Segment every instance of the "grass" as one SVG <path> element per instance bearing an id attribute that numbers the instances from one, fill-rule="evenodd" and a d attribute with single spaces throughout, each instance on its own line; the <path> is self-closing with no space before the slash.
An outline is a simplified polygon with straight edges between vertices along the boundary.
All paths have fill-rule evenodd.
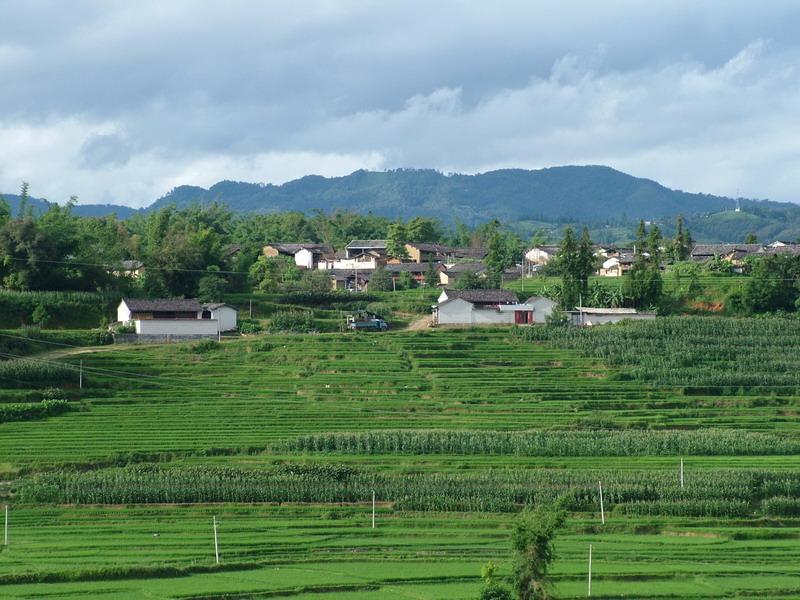
<path id="1" fill-rule="evenodd" d="M 491 558 L 510 571 L 509 534 L 514 515 L 491 507 L 465 509 L 451 499 L 514 497 L 502 510 L 518 510 L 525 498 L 572 494 L 567 528 L 558 536 L 554 587 L 558 598 L 585 597 L 587 544 L 593 543 L 594 597 L 725 598 L 739 596 L 783 598 L 794 596 L 800 561 L 800 519 L 772 515 L 764 502 L 800 497 L 797 412 L 800 401 L 793 354 L 784 350 L 800 346 L 800 329 L 789 321 L 663 321 L 657 337 L 646 324 L 531 340 L 510 330 L 490 329 L 355 334 L 263 335 L 228 341 L 200 353 L 192 345 L 126 346 L 59 358 L 73 364 L 83 359 L 85 389 L 77 390 L 74 381 L 61 386 L 82 408 L 42 420 L 0 424 L 0 492 L 11 504 L 11 545 L 0 552 L 2 597 L 176 598 L 476 598 L 481 565 Z M 184 497 L 181 504 L 143 503 L 124 465 L 160 463 L 162 475 L 135 485 L 168 485 L 196 476 L 185 490 L 239 488 L 252 471 L 265 490 L 287 496 L 267 502 L 226 503 L 224 495 Z M 24 503 L 21 493 L 31 478 L 58 474 L 79 490 L 105 490 L 128 485 L 127 504 Z M 332 489 L 338 473 L 352 473 L 347 498 L 322 500 L 307 490 Z M 325 449 L 297 443 L 333 431 L 354 442 Z M 728 384 L 738 371 L 763 373 L 782 386 Z M 675 510 L 704 515 L 718 501 L 739 502 L 732 516 L 679 516 Z M 605 482 L 607 525 L 600 526 L 595 487 L 599 477 Z M 220 517 L 221 568 L 213 561 L 212 514 Z M 378 529 L 370 529 L 370 491 L 378 488 Z M 690 383 L 680 376 L 684 353 L 695 363 Z M 678 489 L 679 453 L 686 460 L 686 491 Z M 760 366 L 758 355 L 784 365 L 784 374 Z M 37 393 L 34 386 L 9 391 L 9 400 Z M 425 487 L 426 503 L 407 501 Z M 407 432 L 403 447 L 395 450 L 397 431 Z M 616 344 L 632 352 L 614 352 Z"/>

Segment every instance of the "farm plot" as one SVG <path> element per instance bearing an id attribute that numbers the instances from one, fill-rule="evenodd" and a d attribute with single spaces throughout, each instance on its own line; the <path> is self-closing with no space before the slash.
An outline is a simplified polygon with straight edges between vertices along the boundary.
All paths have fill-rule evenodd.
<path id="1" fill-rule="evenodd" d="M 12 503 L 12 546 L 0 552 L 0 583 L 4 597 L 87 594 L 91 597 L 295 598 L 475 598 L 481 563 L 494 558 L 509 572 L 509 529 L 523 505 L 558 499 L 571 511 L 567 527 L 559 537 L 555 587 L 559 597 L 584 597 L 588 543 L 596 548 L 594 595 L 602 597 L 791 597 L 796 587 L 800 531 L 800 441 L 796 417 L 800 395 L 800 359 L 786 349 L 800 346 L 800 327 L 789 319 L 666 319 L 590 331 L 489 329 L 358 334 L 267 335 L 216 344 L 123 347 L 59 358 L 72 366 L 60 384 L 73 409 L 41 420 L 0 423 L 0 490 Z M 34 400 L 44 387 L 22 386 L 0 393 L 0 403 Z M 215 566 L 210 519 L 219 515 L 223 564 Z M 379 528 L 371 530 L 369 500 L 376 492 Z M 599 524 L 599 480 L 604 484 L 606 526 Z M 82 359 L 85 388 L 70 380 Z M 680 486 L 679 460 L 686 463 L 685 487 Z"/>

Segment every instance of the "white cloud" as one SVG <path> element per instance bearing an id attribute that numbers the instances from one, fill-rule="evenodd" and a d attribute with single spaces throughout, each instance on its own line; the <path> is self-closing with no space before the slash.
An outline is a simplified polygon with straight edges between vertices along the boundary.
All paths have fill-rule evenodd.
<path id="1" fill-rule="evenodd" d="M 3 6 L 6 37 L 0 45 L 0 69 L 4 83 L 0 102 L 0 191 L 15 191 L 23 179 L 30 182 L 34 194 L 62 201 L 74 193 L 86 201 L 145 205 L 178 184 L 209 185 L 223 178 L 278 183 L 306 174 L 341 175 L 358 168 L 430 167 L 448 171 L 472 172 L 501 167 L 533 168 L 561 164 L 605 164 L 687 190 L 800 201 L 800 184 L 790 175 L 800 167 L 800 46 L 795 33 L 800 23 L 800 3 L 777 0 L 773 3 L 675 0 L 667 5 L 619 0 L 609 3 L 504 0 L 491 4 L 311 0 L 298 5 L 231 0 L 226 6 L 188 2 L 85 2 L 78 12 L 60 2 L 34 1 Z"/>

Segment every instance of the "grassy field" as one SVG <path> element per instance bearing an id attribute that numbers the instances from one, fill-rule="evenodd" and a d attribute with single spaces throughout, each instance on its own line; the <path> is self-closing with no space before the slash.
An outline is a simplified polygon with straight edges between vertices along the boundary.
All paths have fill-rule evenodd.
<path id="1" fill-rule="evenodd" d="M 800 357 L 786 350 L 800 344 L 800 323 L 792 319 L 741 320 L 689 318 L 586 331 L 474 329 L 365 334 L 261 335 L 213 344 L 60 349 L 34 359 L 83 366 L 85 387 L 78 391 L 76 369 L 54 374 L 73 408 L 56 417 L 0 424 L 0 491 L 10 504 L 10 545 L 0 552 L 0 596 L 12 598 L 85 596 L 92 598 L 475 598 L 480 587 L 480 566 L 491 558 L 510 571 L 509 531 L 521 506 L 562 497 L 571 515 L 556 544 L 555 591 L 560 598 L 585 597 L 587 546 L 593 544 L 593 596 L 655 598 L 796 597 L 800 571 L 800 438 L 796 416 L 800 402 Z M 0 387 L 0 404 L 35 400 L 41 389 L 16 385 Z M 215 566 L 211 519 L 219 518 L 221 565 Z M 604 483 L 606 525 L 600 525 L 598 480 Z M 377 528 L 371 529 L 371 492 L 377 496 Z M 685 463 L 685 487 L 679 485 L 679 459 Z"/>

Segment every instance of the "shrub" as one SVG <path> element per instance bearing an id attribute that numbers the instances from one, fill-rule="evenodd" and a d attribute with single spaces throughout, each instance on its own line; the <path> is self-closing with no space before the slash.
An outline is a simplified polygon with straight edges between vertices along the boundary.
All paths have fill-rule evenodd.
<path id="1" fill-rule="evenodd" d="M 260 332 L 263 330 L 262 326 L 259 320 L 250 318 L 240 318 L 238 321 L 238 326 L 240 333 L 247 334 L 252 334 Z"/>
<path id="2" fill-rule="evenodd" d="M 12 421 L 21 421 L 37 419 L 56 415 L 69 410 L 70 406 L 66 399 L 48 399 L 37 403 L 0 404 L 0 423 Z"/>
<path id="3" fill-rule="evenodd" d="M 305 310 L 297 310 L 293 311 L 280 311 L 274 314 L 269 326 L 270 331 L 286 331 L 306 333 L 315 330 L 315 326 L 312 312 Z"/>

